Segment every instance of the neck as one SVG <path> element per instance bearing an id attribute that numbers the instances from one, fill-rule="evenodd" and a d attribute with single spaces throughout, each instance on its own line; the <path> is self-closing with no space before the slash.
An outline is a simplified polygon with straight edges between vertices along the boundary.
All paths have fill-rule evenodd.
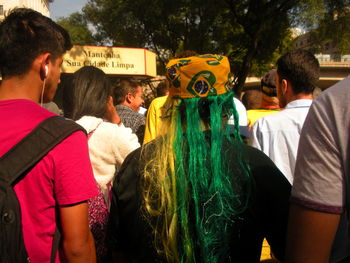
<path id="1" fill-rule="evenodd" d="M 132 110 L 135 111 L 131 106 L 130 104 L 125 101 L 123 102 L 119 105 L 123 105 L 128 107 Z"/>
<path id="2" fill-rule="evenodd" d="M 267 102 L 263 100 L 262 100 L 261 104 L 261 108 L 266 109 L 277 109 L 281 108 L 279 106 L 279 104 L 268 102 Z"/>
<path id="3" fill-rule="evenodd" d="M 5 79 L 1 81 L 0 90 L 0 100 L 21 99 L 27 99 L 38 103 L 40 99 L 40 96 L 42 88 L 42 82 L 41 84 L 33 80 L 33 79 L 26 75 L 27 76 L 16 76 Z"/>
<path id="4" fill-rule="evenodd" d="M 313 98 L 312 92 L 311 94 L 300 93 L 298 94 L 294 94 L 288 98 L 287 99 L 287 105 L 290 102 L 295 100 L 306 99 L 312 100 Z"/>

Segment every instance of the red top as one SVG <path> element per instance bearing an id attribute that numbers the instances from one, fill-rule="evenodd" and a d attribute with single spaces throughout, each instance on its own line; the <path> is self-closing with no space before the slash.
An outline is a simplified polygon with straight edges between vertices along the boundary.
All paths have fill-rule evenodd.
<path id="1" fill-rule="evenodd" d="M 94 179 L 89 157 L 86 135 L 82 132 L 78 131 L 69 136 L 46 155 L 14 188 L 20 203 L 22 219 L 22 224 L 25 246 L 32 263 L 40 262 L 49 262 L 51 253 L 52 241 L 56 226 L 56 205 L 65 205 L 74 204 L 89 199 L 97 194 L 96 184 Z M 18 142 L 43 120 L 54 114 L 41 107 L 37 104 L 28 100 L 19 99 L 13 100 L 0 101 L 0 157 Z M 57 255 L 55 263 L 62 262 Z"/>

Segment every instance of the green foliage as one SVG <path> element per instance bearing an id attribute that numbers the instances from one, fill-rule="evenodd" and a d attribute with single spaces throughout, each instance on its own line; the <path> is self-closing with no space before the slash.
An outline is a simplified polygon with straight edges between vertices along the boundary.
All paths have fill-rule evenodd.
<path id="1" fill-rule="evenodd" d="M 59 18 L 57 22 L 60 25 L 68 31 L 70 35 L 73 44 L 84 45 L 92 45 L 96 44 L 96 40 L 94 39 L 93 34 L 89 29 L 87 21 L 81 13 L 77 12 L 72 14 L 69 17 L 65 18 Z"/>
<path id="2" fill-rule="evenodd" d="M 303 25 L 306 29 L 310 30 L 311 50 L 314 52 L 323 52 L 325 44 L 334 48 L 333 52 L 340 55 L 345 53 L 349 53 L 350 45 L 350 0 L 325 0 L 321 1 L 317 0 L 308 0 L 304 2 L 304 11 L 305 17 Z"/>
<path id="3" fill-rule="evenodd" d="M 290 42 L 291 34 L 289 27 L 293 23 L 289 14 L 298 2 L 297 0 L 273 1 L 243 1 L 225 0 L 228 5 L 228 15 L 231 19 L 228 26 L 237 30 L 231 33 L 232 40 L 229 38 L 223 42 L 228 42 L 232 44 L 232 51 L 228 53 L 231 63 L 231 69 L 235 75 L 236 85 L 238 94 L 243 85 L 248 74 L 261 75 L 265 71 L 273 67 L 275 59 L 285 52 L 288 47 L 286 44 Z"/>
<path id="4" fill-rule="evenodd" d="M 311 30 L 316 28 L 319 20 L 324 16 L 325 12 L 325 4 L 323 0 L 305 0 L 300 2 L 298 6 L 297 6 L 293 9 L 292 14 L 295 18 L 294 22 L 295 22 L 293 26 L 298 27 L 302 26 L 303 28 L 307 30 Z"/>
<path id="5" fill-rule="evenodd" d="M 229 57 L 236 84 L 236 92 L 239 93 L 248 74 L 259 74 L 266 70 L 272 68 L 276 57 L 286 50 L 286 44 L 291 35 L 289 29 L 292 23 L 290 13 L 300 1 L 298 0 L 246 0 L 242 1 L 230 0 L 180 0 L 176 1 L 170 0 L 155 0 L 151 1 L 145 0 L 89 0 L 83 10 L 84 16 L 96 29 L 96 38 L 102 44 L 107 44 L 115 46 L 144 47 L 156 51 L 163 67 L 170 58 L 185 50 L 193 50 L 199 53 L 219 53 Z"/>

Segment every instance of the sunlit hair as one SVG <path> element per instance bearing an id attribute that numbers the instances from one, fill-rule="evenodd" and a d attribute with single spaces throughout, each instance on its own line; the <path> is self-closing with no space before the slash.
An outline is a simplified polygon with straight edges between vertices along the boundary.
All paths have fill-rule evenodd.
<path id="1" fill-rule="evenodd" d="M 246 208 L 251 188 L 249 169 L 240 139 L 238 123 L 238 115 L 233 100 L 233 93 L 229 92 L 222 95 L 203 98 L 177 99 L 169 99 L 164 106 L 167 110 L 162 133 L 166 135 L 156 140 L 151 144 L 144 147 L 155 147 L 152 157 L 147 163 L 144 169 L 142 203 L 142 210 L 153 231 L 154 243 L 157 252 L 169 262 L 225 262 L 229 256 L 230 239 L 235 228 L 238 217 Z M 225 124 L 224 120 L 233 114 L 236 124 L 233 131 Z M 229 148 L 222 146 L 228 144 Z"/>
<path id="2" fill-rule="evenodd" d="M 19 76 L 28 72 L 34 61 L 39 55 L 50 52 L 52 61 L 58 57 L 63 55 L 67 50 L 71 49 L 72 46 L 68 32 L 49 18 L 32 9 L 24 8 L 15 8 L 10 12 L 0 24 L 0 69 L 3 79 L 15 76 Z"/>
<path id="3" fill-rule="evenodd" d="M 128 93 L 130 93 L 134 96 L 136 96 L 136 94 L 140 85 L 137 81 L 131 78 L 119 78 L 115 81 L 113 91 L 113 99 L 116 105 L 118 105 L 124 102 Z"/>
<path id="4" fill-rule="evenodd" d="M 71 101 L 72 105 L 71 116 L 67 116 L 75 120 L 77 120 L 84 116 L 93 116 L 99 118 L 104 118 L 106 111 L 106 105 L 111 94 L 111 85 L 107 75 L 100 69 L 92 66 L 84 66 L 74 73 L 72 82 L 71 86 L 71 90 L 70 94 L 72 95 Z"/>

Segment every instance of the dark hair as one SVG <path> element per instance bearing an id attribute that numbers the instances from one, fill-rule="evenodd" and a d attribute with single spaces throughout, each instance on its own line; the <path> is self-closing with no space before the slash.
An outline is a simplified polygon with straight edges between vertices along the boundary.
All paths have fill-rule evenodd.
<path id="1" fill-rule="evenodd" d="M 318 61 L 313 54 L 308 51 L 304 50 L 296 50 L 287 53 L 278 59 L 277 64 L 277 72 L 280 80 L 285 79 L 291 82 L 293 88 L 294 94 L 304 93 L 308 94 L 312 93 L 315 88 L 319 79 L 320 71 L 320 67 Z"/>
<path id="2" fill-rule="evenodd" d="M 117 105 L 122 104 L 120 103 L 124 102 L 126 95 L 129 93 L 133 94 L 135 96 L 137 92 L 137 90 L 140 85 L 138 82 L 132 79 L 128 78 L 119 78 L 121 79 L 117 79 L 113 88 L 113 95 L 114 103 Z"/>
<path id="3" fill-rule="evenodd" d="M 259 90 L 255 89 L 245 90 L 243 97 L 242 98 L 242 102 L 246 108 L 248 110 L 252 109 L 256 109 L 261 108 L 262 96 L 262 92 Z"/>
<path id="4" fill-rule="evenodd" d="M 169 90 L 167 86 L 165 79 L 164 81 L 161 81 L 158 85 L 156 89 L 157 97 L 159 97 L 167 95 L 168 90 Z"/>
<path id="5" fill-rule="evenodd" d="M 77 120 L 86 115 L 101 118 L 105 117 L 106 109 L 106 105 L 111 94 L 111 85 L 107 75 L 101 70 L 95 67 L 91 66 L 84 66 L 74 73 L 72 87 L 72 114 L 71 118 L 74 120 Z"/>
<path id="6" fill-rule="evenodd" d="M 55 59 L 63 54 L 72 47 L 67 31 L 47 17 L 31 9 L 23 8 L 16 8 L 0 23 L 0 70 L 3 78 L 25 74 L 31 66 L 35 58 L 44 53 L 49 53 L 52 55 L 51 60 Z"/>
<path id="7" fill-rule="evenodd" d="M 213 102 L 213 98 L 217 96 L 213 96 L 211 97 L 206 97 L 200 98 L 199 97 L 197 107 L 198 105 L 198 113 L 200 118 L 206 125 L 210 125 L 211 121 L 211 112 L 210 107 Z M 224 102 L 220 102 L 222 103 L 222 117 L 226 117 L 230 116 L 228 108 L 232 107 L 232 102 L 228 100 Z M 187 119 L 186 114 L 186 104 L 182 102 L 184 101 L 183 99 L 178 108 L 180 115 L 182 121 L 185 121 Z M 232 97 L 232 101 L 233 101 L 233 95 Z M 188 99 L 186 100 L 190 100 L 192 99 Z"/>

